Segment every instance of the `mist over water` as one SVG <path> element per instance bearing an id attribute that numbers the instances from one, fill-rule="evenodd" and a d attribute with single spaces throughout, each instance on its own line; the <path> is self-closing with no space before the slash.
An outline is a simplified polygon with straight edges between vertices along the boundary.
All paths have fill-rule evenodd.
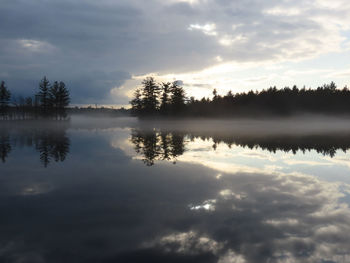
<path id="1" fill-rule="evenodd" d="M 9 262 L 255 262 L 349 262 L 350 198 L 349 160 L 350 138 L 350 117 L 336 118 L 320 116 L 303 116 L 298 118 L 255 120 L 250 119 L 228 120 L 139 120 L 132 118 L 92 118 L 73 116 L 70 122 L 3 122 L 0 127 L 0 208 L 3 215 L 0 219 L 0 261 Z"/>

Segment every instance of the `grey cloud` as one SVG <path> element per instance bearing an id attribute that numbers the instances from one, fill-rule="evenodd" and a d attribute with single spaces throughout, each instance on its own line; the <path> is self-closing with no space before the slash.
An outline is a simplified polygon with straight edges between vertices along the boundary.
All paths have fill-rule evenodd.
<path id="1" fill-rule="evenodd" d="M 0 76 L 14 84 L 11 88 L 20 92 L 22 87 L 14 80 L 22 78 L 33 82 L 44 75 L 61 76 L 74 84 L 77 90 L 86 90 L 87 95 L 96 95 L 101 88 L 98 84 L 116 80 L 108 72 L 119 71 L 134 74 L 181 72 L 201 69 L 212 64 L 216 56 L 220 55 L 224 60 L 241 62 L 289 59 L 299 59 L 336 49 L 340 41 L 338 29 L 327 28 L 321 20 L 316 20 L 315 16 L 327 17 L 327 21 L 344 18 L 348 13 L 348 9 L 328 11 L 316 5 L 314 1 L 260 1 L 256 0 L 244 1 L 210 0 L 191 4 L 184 2 L 152 0 L 146 2 L 134 0 L 108 1 L 81 1 L 5 0 L 0 7 Z M 197 30 L 187 30 L 191 24 L 204 25 L 211 22 L 216 25 L 217 36 L 208 36 Z M 286 10 L 297 8 L 302 9 L 300 13 L 292 16 L 268 14 L 266 10 L 279 6 Z M 19 46 L 18 40 L 37 41 L 43 45 L 34 52 Z M 88 72 L 107 72 L 104 76 L 98 74 L 101 78 L 91 82 L 91 86 L 84 83 L 83 76 Z M 73 101 L 90 101 L 83 93 L 76 93 Z M 116 83 L 120 86 L 127 78 L 123 75 Z M 111 88 L 107 84 L 103 91 Z M 221 39 L 226 45 L 219 44 Z M 109 75 L 111 79 L 105 80 Z"/>
<path id="2" fill-rule="evenodd" d="M 95 71 L 84 75 L 76 77 L 72 77 L 73 80 L 67 82 L 71 88 L 71 96 L 79 98 L 80 94 L 84 94 L 84 100 L 78 101 L 76 102 L 98 103 L 113 103 L 116 101 L 111 101 L 108 97 L 110 90 L 116 87 L 120 87 L 124 82 L 126 80 L 131 78 L 130 74 L 120 71 L 107 73 L 102 71 Z"/>
<path id="3" fill-rule="evenodd" d="M 164 8 L 164 12 L 172 14 L 176 14 L 182 16 L 194 15 L 198 15 L 199 13 L 195 8 L 188 3 L 184 2 L 177 2 L 179 3 L 175 3 L 165 6 Z"/>

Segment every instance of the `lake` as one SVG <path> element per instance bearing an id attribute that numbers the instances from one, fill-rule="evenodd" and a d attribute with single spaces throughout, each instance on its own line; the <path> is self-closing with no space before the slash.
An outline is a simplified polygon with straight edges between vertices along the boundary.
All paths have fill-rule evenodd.
<path id="1" fill-rule="evenodd" d="M 5 122 L 0 125 L 0 262 L 7 262 L 208 262 L 231 263 L 260 262 L 350 262 L 350 153 L 350 119 L 310 118 L 283 120 L 230 120 L 140 121 L 130 118 L 107 119 L 75 117 L 69 122 Z"/>

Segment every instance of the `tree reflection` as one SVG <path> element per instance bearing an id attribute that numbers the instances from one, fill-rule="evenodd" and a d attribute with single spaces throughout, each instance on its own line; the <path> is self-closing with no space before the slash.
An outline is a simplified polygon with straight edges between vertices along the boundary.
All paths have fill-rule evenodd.
<path id="1" fill-rule="evenodd" d="M 236 135 L 220 133 L 198 132 L 189 131 L 187 132 L 180 132 L 158 129 L 149 130 L 133 129 L 131 136 L 131 141 L 137 154 L 141 154 L 143 162 L 148 166 L 154 165 L 156 161 L 164 160 L 176 162 L 177 157 L 181 156 L 186 150 L 185 145 L 196 139 L 204 141 L 213 141 L 212 149 L 215 151 L 219 144 L 224 144 L 231 148 L 233 144 L 244 148 L 255 149 L 259 148 L 274 153 L 281 151 L 295 154 L 300 151 L 304 153 L 313 150 L 320 154 L 327 156 L 334 157 L 338 150 L 345 152 L 350 148 L 350 134 L 344 134 L 305 135 L 290 135 L 286 136 L 274 135 L 266 136 L 258 135 L 254 136 L 250 135 Z"/>
<path id="2" fill-rule="evenodd" d="M 154 165 L 155 161 L 160 160 L 164 160 L 171 161 L 176 163 L 176 158 L 182 155 L 185 151 L 185 138 L 184 134 L 167 132 L 168 131 L 158 131 L 160 130 L 147 131 L 136 129 L 134 129 L 131 134 L 131 141 L 134 145 L 135 152 L 143 156 L 143 162 L 148 166 Z"/>
<path id="3" fill-rule="evenodd" d="M 36 135 L 35 142 L 35 146 L 36 150 L 40 153 L 40 159 L 42 163 L 45 167 L 53 160 L 56 162 L 63 162 L 66 158 L 66 157 L 69 152 L 70 144 L 70 140 L 66 135 L 64 130 L 44 130 Z"/>
<path id="4" fill-rule="evenodd" d="M 51 127 L 35 128 L 29 127 L 10 132 L 10 129 L 6 129 L 4 128 L 0 130 L 0 158 L 4 163 L 9 154 L 14 147 L 34 147 L 39 154 L 40 160 L 44 167 L 47 167 L 51 161 L 59 162 L 63 162 L 66 158 L 70 148 L 70 140 L 66 133 L 65 127 Z"/>
<path id="5" fill-rule="evenodd" d="M 3 163 L 7 162 L 6 161 L 6 159 L 11 151 L 12 147 L 11 148 L 10 137 L 8 133 L 9 132 L 4 131 L 0 131 L 0 158 Z"/>
<path id="6" fill-rule="evenodd" d="M 287 153 L 291 152 L 295 154 L 299 151 L 304 153 L 308 151 L 314 150 L 318 153 L 327 156 L 334 157 L 338 150 L 345 152 L 350 148 L 350 136 L 342 134 L 330 134 L 328 135 L 319 135 L 297 136 L 268 136 L 264 137 L 260 136 L 256 137 L 252 136 L 247 136 L 243 137 L 239 136 L 236 137 L 232 136 L 206 136 L 205 139 L 212 139 L 214 142 L 213 148 L 216 149 L 218 144 L 224 143 L 230 147 L 233 145 L 255 149 L 259 148 L 274 153 L 278 151 L 282 151 Z"/>

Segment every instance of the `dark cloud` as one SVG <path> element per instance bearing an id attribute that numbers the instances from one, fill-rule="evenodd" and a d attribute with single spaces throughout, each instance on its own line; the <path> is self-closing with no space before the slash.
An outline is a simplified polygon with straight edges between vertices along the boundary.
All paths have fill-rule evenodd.
<path id="1" fill-rule="evenodd" d="M 98 91 L 102 89 L 105 95 L 110 86 L 98 86 L 106 82 L 115 82 L 118 87 L 127 79 L 126 74 L 146 74 L 150 72 L 174 73 L 201 69 L 213 64 L 215 56 L 221 56 L 224 60 L 237 62 L 300 59 L 337 49 L 341 40 L 338 27 L 334 26 L 347 15 L 346 8 L 338 8 L 328 11 L 317 3 L 300 1 L 260 1 L 256 0 L 244 1 L 213 0 L 203 1 L 168 1 L 152 0 L 145 2 L 134 0 L 111 1 L 107 0 L 98 1 L 38 0 L 29 1 L 19 0 L 4 0 L 0 7 L 0 78 L 11 83 L 11 89 L 21 92 L 45 75 L 66 80 L 77 86 L 71 87 L 77 90 L 85 90 L 85 93 L 74 93 L 73 102 L 89 102 L 92 96 L 98 95 L 95 100 L 105 100 Z M 208 34 L 199 28 L 213 23 L 215 34 Z M 97 78 L 87 84 L 83 78 L 88 74 Z M 113 76 L 107 72 L 128 72 Z M 188 30 L 191 25 L 197 25 L 197 30 Z M 105 74 L 97 74 L 93 72 L 105 72 Z M 319 17 L 327 17 L 324 21 Z"/>
<path id="2" fill-rule="evenodd" d="M 67 82 L 71 89 L 71 93 L 72 97 L 80 98 L 80 94 L 84 94 L 84 98 L 76 102 L 85 103 L 83 102 L 92 103 L 119 103 L 115 100 L 109 98 L 111 89 L 116 87 L 120 87 L 124 82 L 126 80 L 131 78 L 130 74 L 120 71 L 107 73 L 102 71 L 96 71 L 88 73 L 82 76 L 72 76 L 72 80 Z M 120 105 L 123 101 L 119 101 Z"/>

